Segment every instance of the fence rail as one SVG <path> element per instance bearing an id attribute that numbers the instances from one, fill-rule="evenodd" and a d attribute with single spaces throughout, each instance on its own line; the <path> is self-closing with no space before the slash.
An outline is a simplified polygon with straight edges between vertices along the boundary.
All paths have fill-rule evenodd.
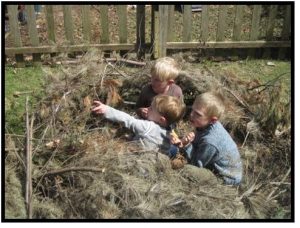
<path id="1" fill-rule="evenodd" d="M 294 7 L 293 2 L 282 5 L 202 5 L 201 12 L 194 13 L 191 5 L 180 6 L 181 11 L 177 12 L 178 6 L 170 5 L 149 6 L 138 5 L 133 10 L 126 5 L 113 6 L 109 5 L 84 5 L 78 6 L 80 10 L 80 23 L 75 24 L 74 13 L 74 6 L 70 5 L 45 5 L 44 10 L 46 23 L 44 28 L 47 33 L 46 41 L 40 42 L 40 32 L 37 28 L 37 21 L 33 5 L 26 5 L 27 23 L 26 27 L 29 39 L 25 43 L 24 32 L 20 33 L 21 27 L 18 22 L 18 12 L 17 5 L 7 5 L 9 21 L 9 32 L 5 37 L 5 55 L 11 56 L 15 55 L 17 61 L 23 61 L 23 54 L 33 54 L 33 61 L 40 61 L 41 54 L 52 53 L 86 51 L 90 48 L 98 48 L 105 51 L 136 52 L 139 59 L 151 52 L 154 58 L 165 56 L 170 49 L 203 49 L 266 48 L 265 55 L 269 56 L 269 48 L 279 48 L 278 58 L 286 57 L 287 50 L 291 47 L 291 20 Z M 57 30 L 60 24 L 65 34 L 63 41 L 58 42 Z M 55 14 L 58 9 L 64 15 L 58 23 Z M 96 9 L 98 13 L 96 17 L 92 14 Z M 118 29 L 112 31 L 113 26 Z M 97 21 L 98 27 L 94 25 Z"/>

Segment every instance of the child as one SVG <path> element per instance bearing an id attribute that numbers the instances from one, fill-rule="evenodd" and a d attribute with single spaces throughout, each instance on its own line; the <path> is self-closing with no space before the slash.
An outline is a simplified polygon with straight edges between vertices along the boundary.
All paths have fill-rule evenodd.
<path id="1" fill-rule="evenodd" d="M 146 149 L 151 149 L 156 150 L 160 149 L 164 154 L 168 154 L 168 151 L 171 145 L 169 140 L 170 128 L 169 126 L 173 123 L 179 120 L 183 115 L 185 108 L 185 104 L 178 98 L 166 95 L 157 95 L 153 100 L 150 107 L 148 109 L 147 120 L 137 119 L 121 111 L 115 109 L 109 106 L 105 105 L 99 101 L 93 101 L 96 106 L 91 111 L 97 114 L 104 114 L 104 117 L 112 121 L 121 122 L 125 124 L 125 127 L 131 129 L 135 134 L 135 140 L 141 140 Z"/>
<path id="2" fill-rule="evenodd" d="M 157 60 L 155 64 L 151 67 L 151 83 L 147 85 L 143 88 L 136 104 L 136 109 L 137 107 L 136 113 L 140 118 L 147 119 L 147 115 L 148 109 L 152 101 L 153 97 L 159 94 L 163 94 L 172 96 L 177 97 L 183 100 L 182 90 L 179 86 L 175 84 L 174 80 L 178 75 L 179 71 L 179 67 L 175 60 L 169 57 L 165 57 Z"/>
<path id="3" fill-rule="evenodd" d="M 223 98 L 219 95 L 208 92 L 200 95 L 196 98 L 192 107 L 192 111 L 190 117 L 190 121 L 196 129 L 196 135 L 191 132 L 182 140 L 175 139 L 175 137 L 170 136 L 171 142 L 185 148 L 189 162 L 193 165 L 209 169 L 223 178 L 225 184 L 234 185 L 239 185 L 242 178 L 242 164 L 237 146 L 229 134 L 218 120 L 224 111 L 225 109 L 223 102 Z"/>

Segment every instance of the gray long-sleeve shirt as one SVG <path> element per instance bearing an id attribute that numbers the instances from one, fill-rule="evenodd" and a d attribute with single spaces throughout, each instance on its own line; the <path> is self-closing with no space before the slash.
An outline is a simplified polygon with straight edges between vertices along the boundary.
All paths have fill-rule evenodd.
<path id="1" fill-rule="evenodd" d="M 170 141 L 168 136 L 170 132 L 165 128 L 162 127 L 156 123 L 152 121 L 137 119 L 124 112 L 115 109 L 107 105 L 107 110 L 104 115 L 104 117 L 112 121 L 117 122 L 124 123 L 125 127 L 131 130 L 135 133 L 134 140 L 142 140 L 144 145 L 145 149 L 158 150 L 160 149 L 166 155 L 170 146 Z"/>

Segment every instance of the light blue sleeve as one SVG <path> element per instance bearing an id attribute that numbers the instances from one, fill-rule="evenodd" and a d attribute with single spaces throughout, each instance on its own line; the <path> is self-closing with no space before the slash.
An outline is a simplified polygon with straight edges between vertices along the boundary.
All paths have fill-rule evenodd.
<path id="1" fill-rule="evenodd" d="M 124 112 L 117 110 L 109 106 L 107 106 L 107 110 L 104 115 L 104 117 L 112 121 L 117 122 L 123 123 L 125 127 L 132 130 L 135 134 L 140 135 L 147 135 L 151 130 L 153 126 L 153 122 L 146 120 L 137 119 Z"/>

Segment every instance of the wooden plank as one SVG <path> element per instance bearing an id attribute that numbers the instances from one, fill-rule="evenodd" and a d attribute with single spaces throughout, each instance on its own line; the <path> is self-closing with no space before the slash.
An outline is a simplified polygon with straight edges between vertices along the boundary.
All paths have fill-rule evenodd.
<path id="1" fill-rule="evenodd" d="M 56 42 L 55 39 L 55 34 L 54 30 L 55 32 L 54 21 L 53 10 L 53 6 L 51 5 L 47 5 L 45 6 L 46 8 L 46 14 L 47 26 L 48 38 L 50 42 L 50 43 L 54 43 Z"/>
<path id="2" fill-rule="evenodd" d="M 167 42 L 166 47 L 167 45 L 167 49 L 196 49 L 203 48 L 201 49 L 221 48 L 223 49 L 228 48 L 253 48 L 274 47 L 290 47 L 291 45 L 291 41 L 217 41 L 219 42 L 213 41 L 202 43 L 204 42 Z"/>
<path id="3" fill-rule="evenodd" d="M 233 40 L 235 41 L 239 41 L 241 37 L 241 27 L 243 19 L 243 14 L 244 6 L 242 5 L 238 5 L 234 7 L 236 8 L 235 16 L 233 32 Z"/>
<path id="4" fill-rule="evenodd" d="M 122 43 L 127 43 L 127 6 L 125 5 L 117 5 L 117 9 L 119 21 L 118 20 L 119 26 L 119 42 Z"/>
<path id="5" fill-rule="evenodd" d="M 183 37 L 182 41 L 185 42 L 187 42 L 191 40 L 192 22 L 192 6 L 190 5 L 184 5 L 183 22 L 183 32 L 182 37 Z"/>
<path id="6" fill-rule="evenodd" d="M 16 54 L 39 53 L 46 53 L 67 52 L 72 52 L 87 51 L 92 48 L 98 48 L 105 51 L 132 50 L 134 49 L 135 45 L 136 44 L 129 44 L 125 43 L 127 44 L 92 44 L 72 45 L 52 46 L 51 45 L 34 47 L 21 47 L 5 48 L 5 54 L 9 55 Z"/>
<path id="7" fill-rule="evenodd" d="M 38 32 L 36 26 L 36 17 L 34 7 L 33 5 L 26 5 L 27 21 L 28 25 L 29 35 L 32 46 L 39 46 L 39 39 Z M 41 55 L 36 53 L 33 54 L 33 59 L 34 65 L 39 65 L 41 60 Z"/>
<path id="8" fill-rule="evenodd" d="M 71 6 L 69 5 L 63 5 L 64 22 L 64 27 L 67 40 L 71 43 L 69 44 L 74 44 L 73 29 L 73 21 L 71 11 Z"/>
<path id="9" fill-rule="evenodd" d="M 104 44 L 109 43 L 109 35 L 108 18 L 108 6 L 106 5 L 101 5 L 100 8 L 101 27 L 102 31 L 100 38 L 100 42 Z"/>
<path id="10" fill-rule="evenodd" d="M 278 5 L 271 5 L 269 9 L 269 14 L 266 27 L 266 39 L 267 41 L 275 39 L 274 38 L 273 32 L 274 34 L 275 20 L 276 18 Z M 271 56 L 271 49 L 267 48 L 269 49 L 265 49 L 263 54 L 263 58 L 270 58 Z"/>
<path id="11" fill-rule="evenodd" d="M 262 10 L 262 5 L 254 5 L 253 7 L 252 18 L 250 31 L 250 35 L 249 39 L 250 41 L 254 41 L 259 39 L 260 32 L 259 27 L 260 29 L 260 25 Z M 255 55 L 256 50 L 252 50 L 254 49 L 248 51 L 248 56 L 250 57 L 254 57 Z"/>
<path id="12" fill-rule="evenodd" d="M 281 34 L 281 40 L 289 40 L 290 33 L 291 27 L 291 5 L 287 5 L 285 8 L 285 12 L 284 19 L 283 28 Z M 286 54 L 286 52 L 287 50 L 282 48 L 282 49 L 279 50 L 278 57 L 280 59 L 284 59 Z"/>
<path id="13" fill-rule="evenodd" d="M 209 29 L 208 31 L 209 20 L 208 7 L 207 5 L 203 5 L 202 7 L 201 24 L 201 28 L 200 33 L 201 33 L 200 37 L 200 41 L 205 42 L 208 40 L 208 36 L 209 32 L 208 33 Z"/>
<path id="14" fill-rule="evenodd" d="M 172 41 L 174 41 L 174 5 L 169 5 L 168 8 L 168 36 L 167 40 L 171 42 Z"/>
<path id="15" fill-rule="evenodd" d="M 145 56 L 145 5 L 137 5 L 136 18 L 136 41 L 136 46 L 137 58 L 140 59 Z"/>
<path id="16" fill-rule="evenodd" d="M 228 6 L 226 5 L 220 5 L 219 7 L 218 20 L 217 33 L 216 37 L 216 41 L 223 41 L 225 37 L 226 23 L 226 19 Z"/>
<path id="17" fill-rule="evenodd" d="M 90 15 L 90 5 L 83 5 L 81 6 L 82 14 L 82 20 L 83 32 L 83 36 L 84 42 L 89 43 L 90 41 L 91 28 Z"/>
<path id="18" fill-rule="evenodd" d="M 159 12 L 154 10 L 154 7 L 156 6 L 152 5 L 151 12 L 151 41 L 153 48 L 151 57 L 155 59 L 158 58 L 159 54 L 159 20 L 160 20 L 159 16 Z"/>
<path id="19" fill-rule="evenodd" d="M 167 29 L 168 23 L 168 6 L 166 5 L 159 5 L 159 40 L 158 57 L 165 57 L 166 55 L 166 49 L 167 35 L 168 27 Z"/>
<path id="20" fill-rule="evenodd" d="M 20 33 L 18 19 L 17 17 L 18 15 L 17 5 L 9 5 L 7 6 L 9 19 L 10 37 L 15 48 L 17 48 L 22 47 L 22 43 Z M 23 55 L 20 53 L 15 56 L 17 64 L 18 67 L 22 67 L 25 66 L 24 59 Z"/>

